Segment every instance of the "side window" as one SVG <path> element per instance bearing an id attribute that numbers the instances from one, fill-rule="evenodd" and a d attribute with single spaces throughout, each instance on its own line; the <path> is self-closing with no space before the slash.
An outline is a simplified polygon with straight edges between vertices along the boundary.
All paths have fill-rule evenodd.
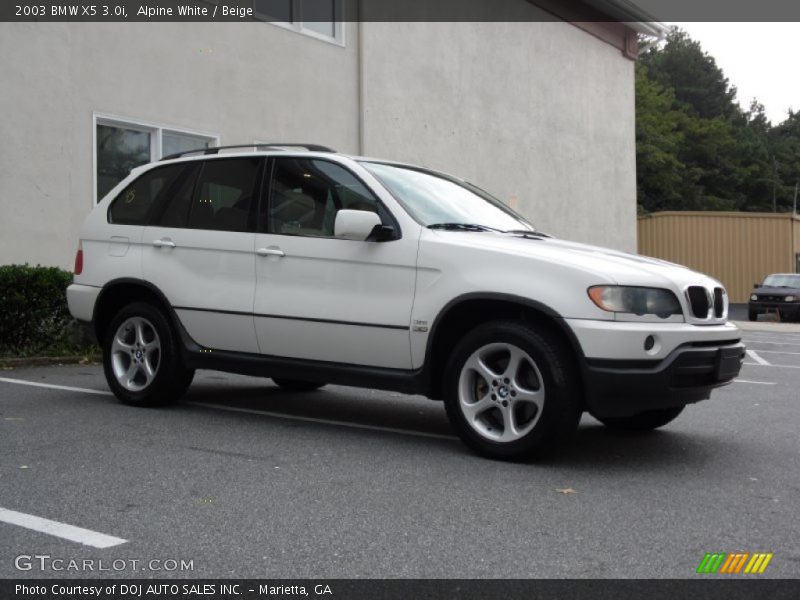
<path id="1" fill-rule="evenodd" d="M 201 164 L 196 162 L 191 162 L 186 166 L 185 170 L 160 201 L 151 223 L 162 227 L 179 228 L 188 228 L 189 215 L 194 187 Z"/>
<path id="2" fill-rule="evenodd" d="M 184 170 L 184 165 L 171 165 L 163 167 L 155 168 L 144 173 L 120 193 L 112 203 L 108 211 L 108 222 L 116 224 L 137 225 L 146 225 L 148 217 L 157 200 L 165 191 L 169 189 Z"/>
<path id="3" fill-rule="evenodd" d="M 253 229 L 251 218 L 251 208 L 254 204 L 259 172 L 263 161 L 259 157 L 208 160 L 204 162 L 191 202 L 187 227 L 201 229 L 231 231 L 248 231 Z"/>
<path id="4" fill-rule="evenodd" d="M 268 232 L 281 234 L 324 237 L 333 237 L 336 212 L 341 209 L 363 210 L 379 213 L 377 199 L 353 174 L 341 166 L 329 161 L 317 159 L 291 158 L 276 158 L 269 194 Z"/>

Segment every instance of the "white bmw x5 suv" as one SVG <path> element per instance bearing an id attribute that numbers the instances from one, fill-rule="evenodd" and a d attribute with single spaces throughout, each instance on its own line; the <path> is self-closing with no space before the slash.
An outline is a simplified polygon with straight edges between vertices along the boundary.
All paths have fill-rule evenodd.
<path id="1" fill-rule="evenodd" d="M 211 369 L 268 377 L 288 390 L 311 390 L 330 383 L 415 393 L 443 400 L 453 428 L 470 448 L 494 458 L 519 458 L 550 448 L 569 437 L 585 410 L 611 428 L 652 429 L 672 421 L 687 404 L 708 398 L 712 389 L 735 379 L 745 356 L 738 328 L 727 322 L 728 300 L 721 283 L 679 265 L 611 250 L 553 239 L 484 191 L 452 176 L 405 164 L 343 155 L 315 145 L 273 144 L 231 152 L 232 147 L 204 149 L 138 167 L 98 203 L 83 225 L 68 302 L 73 316 L 91 325 L 102 347 L 105 375 L 114 394 L 125 403 L 148 406 L 174 401 L 187 391 L 196 369 Z"/>

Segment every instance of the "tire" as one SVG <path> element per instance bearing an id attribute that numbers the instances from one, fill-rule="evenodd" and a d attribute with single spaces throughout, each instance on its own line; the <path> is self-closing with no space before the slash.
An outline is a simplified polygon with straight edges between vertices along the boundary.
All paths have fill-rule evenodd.
<path id="1" fill-rule="evenodd" d="M 610 418 L 593 416 L 607 427 L 618 430 L 627 431 L 648 431 L 656 429 L 670 423 L 680 415 L 685 406 L 680 406 L 669 408 L 646 411 L 629 417 L 616 417 Z"/>
<path id="2" fill-rule="evenodd" d="M 538 330 L 520 321 L 495 321 L 478 326 L 463 337 L 455 346 L 444 373 L 444 393 L 446 410 L 453 429 L 467 446 L 482 455 L 493 459 L 518 460 L 550 452 L 575 432 L 582 413 L 582 391 L 579 372 L 573 356 L 566 343 L 548 330 Z M 518 367 L 511 366 L 513 358 Z"/>
<path id="3" fill-rule="evenodd" d="M 194 378 L 194 370 L 185 368 L 182 363 L 176 334 L 162 311 L 149 303 L 136 302 L 123 307 L 111 320 L 103 344 L 103 363 L 105 376 L 109 386 L 117 398 L 125 404 L 144 407 L 158 406 L 174 402 L 186 392 Z"/>
<path id="4" fill-rule="evenodd" d="M 281 388 L 287 391 L 299 392 L 306 391 L 312 391 L 320 388 L 326 385 L 326 383 L 306 381 L 282 378 L 272 378 L 273 382 Z"/>
<path id="5" fill-rule="evenodd" d="M 749 321 L 757 321 L 758 316 L 758 312 L 753 310 L 749 310 L 748 313 L 748 317 Z"/>

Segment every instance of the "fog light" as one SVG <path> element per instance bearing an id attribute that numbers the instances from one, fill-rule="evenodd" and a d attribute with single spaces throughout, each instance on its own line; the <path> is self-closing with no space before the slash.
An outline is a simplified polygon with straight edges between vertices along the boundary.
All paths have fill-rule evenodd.
<path id="1" fill-rule="evenodd" d="M 644 351 L 648 351 L 652 350 L 655 344 L 655 339 L 652 335 L 648 335 L 645 339 L 644 344 Z"/>

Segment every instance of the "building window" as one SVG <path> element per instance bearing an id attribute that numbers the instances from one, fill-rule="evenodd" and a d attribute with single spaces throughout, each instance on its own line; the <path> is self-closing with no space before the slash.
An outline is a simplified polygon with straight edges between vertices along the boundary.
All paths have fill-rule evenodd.
<path id="1" fill-rule="evenodd" d="M 128 175 L 133 168 L 159 159 L 170 154 L 217 145 L 220 136 L 190 131 L 144 122 L 94 115 L 95 141 L 94 148 L 95 180 L 95 204 Z"/>
<path id="2" fill-rule="evenodd" d="M 343 0 L 254 0 L 253 4 L 255 17 L 292 30 L 324 40 L 344 45 Z"/>

